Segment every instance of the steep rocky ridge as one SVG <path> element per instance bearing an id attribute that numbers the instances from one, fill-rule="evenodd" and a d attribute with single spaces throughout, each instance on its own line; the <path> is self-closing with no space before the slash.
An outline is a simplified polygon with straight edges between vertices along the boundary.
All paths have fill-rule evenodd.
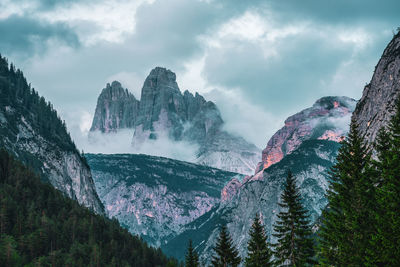
<path id="1" fill-rule="evenodd" d="M 317 100 L 313 106 L 302 111 L 286 119 L 284 127 L 277 131 L 268 142 L 267 146 L 262 153 L 262 162 L 259 163 L 255 172 L 257 173 L 280 161 L 284 156 L 289 154 L 301 145 L 305 140 L 314 139 L 325 139 L 339 142 L 342 137 L 346 134 L 350 121 L 350 117 L 356 105 L 356 100 L 346 97 L 329 96 Z"/>
<path id="2" fill-rule="evenodd" d="M 89 167 L 76 148 L 67 131 L 65 125 L 60 119 L 50 103 L 46 102 L 44 98 L 39 96 L 37 92 L 29 86 L 21 71 L 15 69 L 11 64 L 9 68 L 7 61 L 0 57 L 0 145 L 41 176 L 42 180 L 49 182 L 57 189 L 61 191 L 71 198 L 99 213 L 103 213 L 104 209 L 97 195 Z"/>
<path id="3" fill-rule="evenodd" d="M 107 84 L 98 98 L 95 113 L 90 131 L 94 131 L 98 130 L 104 133 L 115 132 L 119 129 L 128 128 L 132 128 L 135 124 L 135 123 L 139 108 L 139 102 L 128 90 L 123 88 L 119 82 L 115 81 L 111 85 Z"/>
<path id="4" fill-rule="evenodd" d="M 353 114 L 353 118 L 358 125 L 360 131 L 365 137 L 368 142 L 373 143 L 380 128 L 387 125 L 390 119 L 395 112 L 395 101 L 399 98 L 400 92 L 400 31 L 393 38 L 384 51 L 382 56 L 377 65 L 370 83 L 365 86 L 362 97 L 358 103 L 354 113 Z"/>
<path id="5" fill-rule="evenodd" d="M 187 91 L 182 94 L 178 86 L 175 73 L 165 68 L 157 67 L 150 72 L 142 88 L 140 101 L 136 100 L 131 94 L 123 90 L 119 82 L 114 82 L 103 90 L 98 100 L 95 114 L 92 125 L 91 131 L 114 132 L 123 128 L 132 129 L 132 144 L 134 148 L 140 148 L 146 141 L 164 138 L 175 141 L 185 141 L 197 145 L 199 148 L 195 156 L 197 163 L 230 171 L 248 174 L 252 173 L 259 159 L 259 149 L 242 138 L 231 134 L 223 130 L 223 120 L 217 107 L 212 101 L 207 101 L 197 93 L 193 94 Z"/>
<path id="6" fill-rule="evenodd" d="M 182 231 L 186 225 L 210 210 L 220 202 L 222 189 L 232 179 L 239 181 L 244 177 L 236 173 L 232 173 L 209 167 L 165 158 L 145 155 L 127 154 L 115 154 L 111 155 L 99 154 L 85 154 L 92 171 L 97 191 L 110 217 L 116 217 L 131 233 L 138 234 L 151 245 L 158 246 L 167 242 Z"/>

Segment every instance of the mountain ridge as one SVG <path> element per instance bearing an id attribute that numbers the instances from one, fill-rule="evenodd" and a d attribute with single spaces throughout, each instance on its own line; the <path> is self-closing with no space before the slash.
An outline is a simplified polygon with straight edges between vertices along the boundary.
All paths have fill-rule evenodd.
<path id="1" fill-rule="evenodd" d="M 133 154 L 85 154 L 88 163 L 91 167 L 97 191 L 110 217 L 116 217 L 131 233 L 140 235 L 145 240 L 155 246 L 160 246 L 181 232 L 187 224 L 199 217 L 211 209 L 221 201 L 221 191 L 227 183 L 233 179 L 243 180 L 243 175 L 229 172 L 210 167 L 163 157 Z"/>

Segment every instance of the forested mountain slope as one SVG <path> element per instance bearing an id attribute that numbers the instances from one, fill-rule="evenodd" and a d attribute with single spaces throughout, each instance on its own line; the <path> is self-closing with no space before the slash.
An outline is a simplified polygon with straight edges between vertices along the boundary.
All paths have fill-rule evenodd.
<path id="1" fill-rule="evenodd" d="M 4 150 L 0 150 L 0 266 L 134 266 L 138 267 L 155 266 L 167 266 L 169 260 L 158 250 L 151 248 L 139 238 L 132 235 L 120 226 L 117 220 L 111 220 L 96 214 L 72 200 L 51 186 L 40 181 L 39 177 L 25 167 L 11 156 Z M 169 266 L 175 266 L 172 260 Z"/>
<path id="2" fill-rule="evenodd" d="M 20 70 L 16 70 L 14 66 L 8 64 L 7 60 L 0 55 L 0 147 L 4 148 L 25 164 L 31 167 L 44 181 L 48 182 L 71 198 L 99 213 L 103 213 L 104 209 L 96 193 L 90 170 L 87 164 L 76 148 L 66 128 L 65 124 L 60 118 L 50 102 L 48 102 L 31 87 Z"/>

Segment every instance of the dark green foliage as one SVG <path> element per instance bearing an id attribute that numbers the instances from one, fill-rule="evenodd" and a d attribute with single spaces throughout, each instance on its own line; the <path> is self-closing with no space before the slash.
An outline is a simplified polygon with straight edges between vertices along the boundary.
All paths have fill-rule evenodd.
<path id="1" fill-rule="evenodd" d="M 372 209 L 376 222 L 374 224 L 375 227 L 370 249 L 368 251 L 368 263 L 372 266 L 400 266 L 400 102 L 398 99 L 397 104 L 397 112 L 392 118 L 387 128 L 382 128 L 378 136 L 376 144 L 376 148 L 378 159 L 375 163 L 378 179 L 377 183 L 376 197 L 377 207 Z"/>
<path id="2" fill-rule="evenodd" d="M 250 238 L 248 245 L 248 254 L 245 260 L 245 267 L 265 267 L 272 266 L 271 259 L 272 253 L 268 246 L 267 239 L 264 228 L 261 224 L 259 216 L 257 214 L 254 219 L 252 226 L 249 232 Z"/>
<path id="3" fill-rule="evenodd" d="M 19 130 L 17 125 L 24 125 L 26 121 L 32 128 L 35 133 L 41 136 L 54 146 L 54 149 L 73 152 L 80 155 L 66 128 L 65 122 L 61 120 L 52 104 L 39 95 L 37 91 L 31 87 L 28 83 L 21 70 L 15 68 L 12 64 L 8 64 L 7 60 L 0 55 L 0 120 L 4 126 L 0 128 L 0 147 L 5 147 L 12 150 L 9 146 L 17 142 L 22 143 L 25 141 L 23 136 L 18 136 Z M 42 173 L 43 163 L 39 161 L 35 155 L 25 151 L 15 151 L 18 155 L 18 159 L 33 169 L 38 173 Z"/>
<path id="4" fill-rule="evenodd" d="M 320 250 L 321 262 L 323 265 L 344 266 L 365 266 L 366 253 L 373 229 L 374 222 L 370 209 L 374 209 L 375 201 L 374 197 L 375 193 L 373 177 L 375 176 L 371 166 L 371 156 L 367 146 L 363 139 L 359 134 L 356 123 L 353 121 L 347 138 L 343 141 L 337 157 L 337 163 L 331 168 L 331 181 L 327 196 L 329 203 L 328 207 L 323 213 L 321 230 L 320 235 Z"/>
<path id="5" fill-rule="evenodd" d="M 9 68 L 6 59 L 0 56 L 0 108 L 13 130 L 17 131 L 17 123 L 19 122 L 21 114 L 23 117 L 29 116 L 27 119 L 33 123 L 34 130 L 51 142 L 56 144 L 66 150 L 76 150 L 75 146 L 71 138 L 66 129 L 65 122 L 62 122 L 52 104 L 48 102 L 35 91 L 27 82 L 21 70 L 17 69 L 11 64 Z M 6 108 L 11 109 L 11 112 L 6 112 Z"/>
<path id="6" fill-rule="evenodd" d="M 195 251 L 192 244 L 192 240 L 189 240 L 188 248 L 187 251 L 185 259 L 185 267 L 199 267 L 199 259 L 198 255 Z"/>
<path id="7" fill-rule="evenodd" d="M 116 220 L 111 220 L 96 214 L 81 206 L 75 201 L 68 198 L 48 184 L 42 183 L 39 178 L 21 164 L 13 159 L 6 151 L 0 149 L 0 263 L 10 266 L 96 266 L 167 266 L 168 260 L 159 249 L 153 249 L 137 237 L 133 236 L 126 230 L 122 228 Z M 176 262 L 171 261 L 168 266 L 177 266 Z"/>
<path id="8" fill-rule="evenodd" d="M 219 236 L 217 239 L 217 243 L 214 249 L 216 255 L 212 259 L 212 266 L 217 267 L 234 267 L 240 265 L 241 259 L 237 250 L 233 245 L 233 242 L 227 230 L 226 226 L 222 226 L 220 232 Z"/>
<path id="9" fill-rule="evenodd" d="M 313 241 L 311 237 L 312 233 L 308 213 L 303 206 L 301 196 L 294 177 L 290 171 L 289 171 L 287 176 L 284 190 L 281 196 L 282 202 L 278 204 L 283 210 L 277 215 L 278 219 L 274 226 L 275 236 L 278 240 L 278 244 L 274 244 L 275 250 L 274 252 L 277 265 L 294 266 L 303 266 L 314 263 L 313 259 L 314 255 L 313 245 Z"/>

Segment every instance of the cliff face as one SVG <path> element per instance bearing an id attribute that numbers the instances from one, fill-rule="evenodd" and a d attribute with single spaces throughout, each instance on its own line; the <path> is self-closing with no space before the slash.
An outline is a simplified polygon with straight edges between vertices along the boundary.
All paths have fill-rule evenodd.
<path id="1" fill-rule="evenodd" d="M 132 144 L 134 148 L 140 148 L 146 141 L 166 138 L 173 141 L 186 141 L 196 145 L 200 148 L 196 151 L 197 163 L 230 171 L 248 174 L 252 173 L 259 159 L 259 149 L 254 145 L 239 137 L 233 135 L 223 130 L 223 121 L 216 105 L 210 101 L 206 101 L 198 92 L 194 95 L 187 90 L 182 94 L 178 86 L 175 73 L 164 68 L 157 67 L 150 72 L 143 85 L 140 101 L 136 100 L 132 95 L 122 88 L 118 81 L 106 87 L 99 97 L 92 125 L 91 131 L 100 131 L 104 133 L 115 132 L 122 128 L 132 129 Z"/>
<path id="2" fill-rule="evenodd" d="M 133 138 L 133 144 L 138 146 L 147 139 L 157 139 L 159 135 L 166 135 L 173 140 L 183 140 L 194 141 L 202 145 L 211 134 L 220 129 L 223 122 L 219 112 L 214 103 L 206 101 L 203 97 L 196 93 L 195 97 L 186 90 L 182 96 L 176 81 L 176 75 L 171 71 L 164 68 L 157 67 L 150 72 L 143 85 L 138 119 L 135 125 L 135 130 Z"/>
<path id="3" fill-rule="evenodd" d="M 357 105 L 353 115 L 353 118 L 358 125 L 360 131 L 365 137 L 367 141 L 371 143 L 375 141 L 376 136 L 380 128 L 387 125 L 389 120 L 395 112 L 395 101 L 399 98 L 400 92 L 400 31 L 393 38 L 384 51 L 382 56 L 377 65 L 371 81 L 364 89 L 362 97 Z"/>
<path id="4" fill-rule="evenodd" d="M 286 119 L 284 127 L 277 131 L 268 142 L 267 146 L 262 153 L 262 161 L 257 166 L 256 173 L 278 162 L 285 156 L 293 152 L 303 141 L 311 139 L 324 139 L 339 142 L 341 138 L 345 135 L 350 122 L 350 117 L 356 105 L 356 100 L 346 97 L 330 97 L 324 97 L 316 101 L 314 105 Z"/>
<path id="5" fill-rule="evenodd" d="M 241 175 L 208 167 L 165 158 L 144 155 L 122 154 L 107 155 L 99 154 L 85 154 L 92 171 L 97 191 L 110 217 L 116 217 L 122 225 L 126 227 L 132 233 L 140 235 L 145 241 L 154 246 L 159 246 L 167 242 L 182 231 L 186 225 L 210 210 L 220 202 L 221 191 L 225 184 L 232 179 L 242 179 Z"/>
<path id="6" fill-rule="evenodd" d="M 100 131 L 104 133 L 115 132 L 119 129 L 126 128 L 130 128 L 134 127 L 139 108 L 139 102 L 128 90 L 123 88 L 119 82 L 115 81 L 110 85 L 109 83 L 102 91 L 98 99 L 94 117 L 90 131 Z"/>
<path id="7" fill-rule="evenodd" d="M 44 180 L 48 182 L 71 198 L 76 200 L 81 204 L 92 209 L 98 213 L 103 213 L 104 209 L 97 195 L 89 167 L 84 159 L 80 155 L 66 130 L 65 124 L 59 118 L 56 112 L 49 103 L 35 91 L 29 87 L 21 71 L 8 66 L 6 60 L 0 57 L 0 146 L 6 149 L 18 159 L 31 168 Z"/>

